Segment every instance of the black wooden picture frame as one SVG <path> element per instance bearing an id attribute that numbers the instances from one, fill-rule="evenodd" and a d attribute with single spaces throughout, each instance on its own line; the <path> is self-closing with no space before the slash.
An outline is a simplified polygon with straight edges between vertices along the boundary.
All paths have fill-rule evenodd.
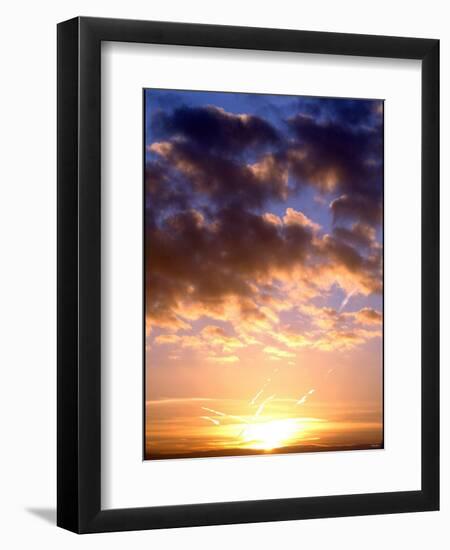
<path id="1" fill-rule="evenodd" d="M 286 30 L 77 17 L 58 24 L 58 318 L 57 501 L 57 525 L 75 532 L 84 533 L 271 521 L 438 510 L 439 506 L 439 40 Z M 100 138 L 101 116 L 101 41 L 127 42 L 229 48 L 422 60 L 422 127 L 422 224 L 421 415 L 421 490 L 412 491 L 214 503 L 101 510 L 101 242 L 100 215 L 101 193 L 100 178 L 101 156 Z"/>

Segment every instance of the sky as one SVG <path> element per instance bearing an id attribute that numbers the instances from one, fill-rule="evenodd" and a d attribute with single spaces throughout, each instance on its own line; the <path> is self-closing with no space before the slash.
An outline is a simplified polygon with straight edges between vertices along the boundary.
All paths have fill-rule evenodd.
<path id="1" fill-rule="evenodd" d="M 375 100 L 145 89 L 145 191 L 146 397 L 145 458 L 154 459 L 379 448 L 383 446 L 382 282 L 383 152 L 383 101 Z"/>

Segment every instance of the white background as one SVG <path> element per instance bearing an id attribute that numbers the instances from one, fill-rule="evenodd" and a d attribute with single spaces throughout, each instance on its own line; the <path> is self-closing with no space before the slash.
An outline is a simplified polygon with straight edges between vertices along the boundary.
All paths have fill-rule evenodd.
<path id="1" fill-rule="evenodd" d="M 421 63 L 413 60 L 385 60 L 349 57 L 237 51 L 203 48 L 108 43 L 103 46 L 102 57 L 102 281 L 103 285 L 102 412 L 102 508 L 114 508 L 374 492 L 417 490 L 421 488 L 420 475 L 420 315 L 421 178 L 420 147 Z M 385 450 L 316 453 L 244 457 L 233 457 L 170 461 L 142 461 L 142 403 L 135 397 L 142 395 L 142 193 L 142 87 L 149 87 L 278 93 L 347 97 L 372 97 L 385 99 L 385 362 Z M 409 189 L 408 208 L 405 208 L 405 184 Z M 403 391 L 407 380 L 408 392 Z"/>
<path id="2" fill-rule="evenodd" d="M 2 73 L 0 127 L 2 143 L 0 220 L 1 280 L 0 300 L 1 330 L 0 363 L 3 375 L 0 391 L 1 452 L 0 457 L 0 542 L 7 548 L 25 548 L 29 545 L 51 548 L 97 548 L 100 543 L 115 548 L 149 545 L 158 548 L 242 548 L 249 544 L 263 548 L 272 548 L 280 543 L 317 548 L 379 548 L 381 544 L 389 548 L 399 544 L 408 548 L 447 548 L 449 543 L 450 493 L 448 470 L 450 455 L 450 402 L 448 398 L 450 349 L 448 335 L 450 330 L 448 285 L 442 287 L 442 343 L 442 511 L 431 513 L 199 528 L 77 537 L 54 527 L 55 487 L 55 406 L 56 366 L 55 338 L 56 220 L 55 216 L 56 42 L 56 22 L 80 14 L 87 15 L 248 25 L 441 38 L 441 90 L 442 182 L 449 182 L 450 164 L 447 153 L 450 147 L 449 116 L 450 79 L 448 20 L 444 2 L 396 2 L 379 0 L 375 5 L 356 1 L 301 3 L 284 0 L 264 3 L 229 0 L 225 3 L 167 0 L 161 4 L 131 0 L 124 1 L 70 0 L 63 2 L 18 2 L 3 10 L 1 39 Z M 447 213 L 450 198 L 448 186 L 442 185 L 442 280 L 450 279 L 450 224 Z"/>

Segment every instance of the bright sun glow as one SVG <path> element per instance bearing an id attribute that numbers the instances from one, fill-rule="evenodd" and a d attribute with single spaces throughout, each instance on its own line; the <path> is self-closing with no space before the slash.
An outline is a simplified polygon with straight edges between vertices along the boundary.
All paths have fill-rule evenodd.
<path id="1" fill-rule="evenodd" d="M 303 429 L 296 419 L 287 419 L 285 420 L 277 420 L 246 425 L 242 433 L 242 447 L 251 449 L 264 450 L 268 451 L 277 448 L 281 447 L 287 443 L 295 434 Z"/>

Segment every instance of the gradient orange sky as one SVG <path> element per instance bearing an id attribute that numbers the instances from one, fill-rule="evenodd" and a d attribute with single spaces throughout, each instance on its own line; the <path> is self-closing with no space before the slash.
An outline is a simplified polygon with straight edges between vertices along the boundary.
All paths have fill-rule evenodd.
<path id="1" fill-rule="evenodd" d="M 145 90 L 146 157 L 145 188 L 146 257 L 146 394 L 145 455 L 147 459 L 376 448 L 383 447 L 382 280 L 383 109 L 382 101 L 202 92 Z"/>

